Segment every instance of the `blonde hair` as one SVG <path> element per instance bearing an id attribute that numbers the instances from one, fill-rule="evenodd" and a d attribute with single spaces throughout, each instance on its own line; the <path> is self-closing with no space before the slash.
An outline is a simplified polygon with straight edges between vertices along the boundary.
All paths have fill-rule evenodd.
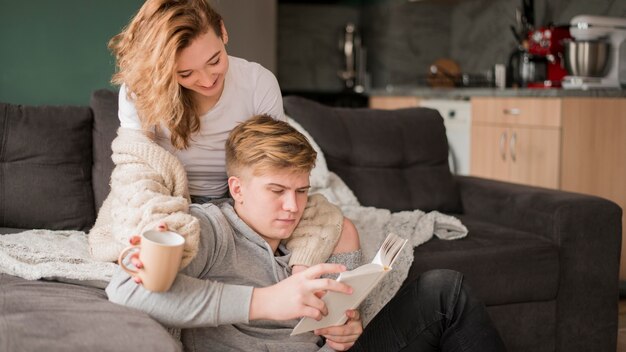
<path id="1" fill-rule="evenodd" d="M 191 134 L 198 131 L 200 127 L 200 120 L 190 92 L 178 84 L 176 76 L 176 59 L 179 52 L 190 45 L 192 41 L 212 29 L 222 39 L 222 17 L 209 4 L 206 0 L 147 0 L 129 24 L 109 41 L 109 48 L 116 57 L 117 70 L 112 79 L 112 84 L 126 84 L 129 96 L 133 99 L 143 128 L 150 128 L 165 125 L 171 133 L 171 144 L 180 150 L 188 147 Z"/>
<path id="2" fill-rule="evenodd" d="M 226 155 L 226 166 L 228 176 L 239 176 L 244 168 L 252 168 L 255 175 L 259 175 L 269 171 L 288 170 L 295 172 L 310 172 L 314 167 L 317 154 L 305 136 L 286 122 L 277 120 L 267 115 L 256 115 L 238 125 L 231 131 L 225 145 Z"/>

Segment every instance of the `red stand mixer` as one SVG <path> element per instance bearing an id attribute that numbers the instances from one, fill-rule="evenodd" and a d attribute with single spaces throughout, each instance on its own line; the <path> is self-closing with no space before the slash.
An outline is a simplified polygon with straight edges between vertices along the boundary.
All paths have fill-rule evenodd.
<path id="1" fill-rule="evenodd" d="M 545 61 L 545 79 L 527 82 L 526 86 L 529 88 L 544 88 L 561 87 L 563 78 L 568 74 L 564 64 L 564 48 L 563 41 L 571 38 L 569 26 L 548 26 L 535 29 L 528 32 L 528 52 L 539 61 Z"/>

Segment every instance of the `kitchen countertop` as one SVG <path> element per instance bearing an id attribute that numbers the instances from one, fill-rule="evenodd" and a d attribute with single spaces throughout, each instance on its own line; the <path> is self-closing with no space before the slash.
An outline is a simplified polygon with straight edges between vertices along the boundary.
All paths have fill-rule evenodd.
<path id="1" fill-rule="evenodd" d="M 411 96 L 440 99 L 455 99 L 466 100 L 472 97 L 601 97 L 605 98 L 620 97 L 626 97 L 626 89 L 611 89 L 607 88 L 603 89 L 576 90 L 572 89 L 520 89 L 508 88 L 504 89 L 494 88 L 434 88 L 419 86 L 389 86 L 385 88 L 376 88 L 368 90 L 365 94 L 369 96 Z"/>

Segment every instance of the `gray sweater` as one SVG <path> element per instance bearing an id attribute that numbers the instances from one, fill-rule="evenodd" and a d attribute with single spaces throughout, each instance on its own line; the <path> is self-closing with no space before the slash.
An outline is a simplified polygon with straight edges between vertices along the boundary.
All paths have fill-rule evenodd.
<path id="1" fill-rule="evenodd" d="M 182 328 L 182 340 L 185 350 L 238 351 L 318 351 L 323 343 L 321 338 L 311 333 L 288 336 L 298 320 L 280 321 L 249 321 L 249 310 L 253 287 L 266 287 L 277 283 L 290 275 L 288 250 L 283 245 L 279 245 L 280 256 L 275 255 L 268 243 L 238 217 L 229 201 L 221 201 L 213 204 L 191 205 L 189 212 L 200 221 L 201 234 L 198 254 L 178 276 L 170 290 L 162 293 L 151 292 L 138 285 L 122 269 L 116 273 L 106 289 L 110 301 L 141 310 L 168 327 Z M 330 350 L 326 345 L 320 350 Z"/>

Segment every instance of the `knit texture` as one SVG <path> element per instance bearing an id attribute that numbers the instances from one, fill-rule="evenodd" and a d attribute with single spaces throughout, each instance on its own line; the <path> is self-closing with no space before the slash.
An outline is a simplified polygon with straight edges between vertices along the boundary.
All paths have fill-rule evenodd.
<path id="1" fill-rule="evenodd" d="M 154 229 L 161 223 L 165 223 L 170 230 L 178 233 L 185 237 L 185 243 L 181 268 L 185 267 L 197 253 L 199 238 L 199 221 L 189 214 L 189 198 L 186 173 L 182 165 L 176 157 L 161 147 L 142 131 L 120 128 L 117 136 L 112 144 L 113 160 L 115 167 L 111 176 L 111 191 L 100 210 L 95 224 L 89 233 L 89 250 L 94 259 L 104 261 L 116 261 L 120 252 L 128 245 L 130 237 Z"/>
<path id="2" fill-rule="evenodd" d="M 290 261 L 290 266 L 297 265 L 301 265 L 310 266 L 316 264 L 325 262 L 330 256 L 340 237 L 344 218 L 340 209 L 331 203 L 322 194 L 313 194 L 308 197 L 307 204 L 300 221 L 286 245 L 292 254 Z"/>
<path id="3" fill-rule="evenodd" d="M 332 254 L 326 262 L 326 263 L 337 264 L 342 264 L 346 266 L 347 271 L 353 270 L 362 265 L 362 252 L 359 248 L 359 250 L 350 252 L 344 252 Z M 331 273 L 320 276 L 323 278 L 337 279 L 339 275 L 338 273 Z"/>

